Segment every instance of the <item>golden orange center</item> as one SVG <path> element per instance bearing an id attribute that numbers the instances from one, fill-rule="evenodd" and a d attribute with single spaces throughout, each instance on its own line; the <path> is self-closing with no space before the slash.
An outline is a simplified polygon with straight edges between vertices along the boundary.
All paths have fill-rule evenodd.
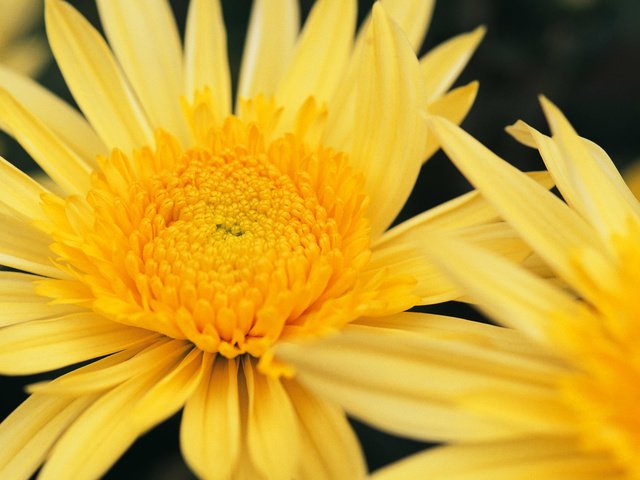
<path id="1" fill-rule="evenodd" d="M 389 279 L 385 272 L 365 269 L 369 258 L 369 223 L 365 216 L 368 198 L 363 192 L 363 178 L 348 166 L 346 155 L 322 147 L 311 149 L 292 134 L 267 142 L 255 124 L 247 124 L 230 116 L 221 127 L 212 127 L 196 146 L 185 150 L 167 133 L 157 132 L 155 149 L 144 148 L 129 157 L 118 151 L 101 161 L 101 168 L 92 178 L 92 188 L 85 199 L 71 197 L 63 201 L 45 200 L 59 262 L 74 274 L 69 302 L 84 303 L 102 315 L 119 322 L 190 340 L 199 348 L 231 357 L 245 353 L 261 357 L 277 339 L 298 335 L 317 335 L 342 326 L 360 316 L 392 313 L 412 306 L 411 279 Z M 61 301 L 59 284 L 54 295 Z M 48 295 L 46 282 L 41 291 Z"/>

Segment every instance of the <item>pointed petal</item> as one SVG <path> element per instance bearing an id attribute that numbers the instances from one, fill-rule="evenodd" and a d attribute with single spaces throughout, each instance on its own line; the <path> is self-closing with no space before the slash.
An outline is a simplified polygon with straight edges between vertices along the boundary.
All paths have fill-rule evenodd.
<path id="1" fill-rule="evenodd" d="M 318 0 L 313 7 L 298 40 L 291 62 L 277 88 L 276 98 L 279 103 L 287 107 L 287 111 L 295 114 L 298 107 L 311 95 L 320 103 L 328 101 L 338 84 L 347 65 L 351 51 L 356 19 L 356 0 Z"/>
<path id="2" fill-rule="evenodd" d="M 18 169 L 1 157 L 0 158 L 0 178 L 2 178 L 2 189 L 0 189 L 0 203 L 3 203 L 26 220 L 42 220 L 45 216 L 41 206 L 40 195 L 48 191 L 29 176 Z"/>
<path id="3" fill-rule="evenodd" d="M 193 0 L 190 4 L 188 13 L 185 40 L 185 80 L 187 101 L 192 101 L 196 92 L 208 87 L 212 93 L 216 119 L 220 122 L 231 113 L 231 83 L 228 60 L 226 31 L 219 0 Z"/>
<path id="4" fill-rule="evenodd" d="M 0 212 L 0 250 L 0 265 L 44 276 L 56 278 L 65 278 L 66 274 L 54 266 L 50 260 L 51 253 L 49 249 L 51 238 L 27 224 L 13 217 Z"/>
<path id="5" fill-rule="evenodd" d="M 425 87 L 428 101 L 432 102 L 445 93 L 456 80 L 472 56 L 486 32 L 486 28 L 481 26 L 471 32 L 459 35 L 441 44 L 433 49 L 420 59 L 420 66 L 426 82 Z"/>
<path id="6" fill-rule="evenodd" d="M 238 391 L 238 367 L 236 361 L 219 357 L 204 371 L 199 385 L 194 393 L 187 401 L 183 412 L 180 435 L 181 450 L 187 463 L 198 476 L 214 479 L 228 479 L 234 471 L 240 447 L 240 417 Z"/>
<path id="7" fill-rule="evenodd" d="M 537 278 L 519 267 L 485 250 L 453 238 L 433 238 L 426 242 L 425 248 L 431 250 L 431 259 L 458 284 L 463 288 L 474 301 L 493 318 L 504 325 L 520 330 L 535 341 L 545 344 L 551 341 L 552 328 L 561 328 L 569 322 L 596 322 L 584 306 L 573 297 L 545 280 Z"/>
<path id="8" fill-rule="evenodd" d="M 446 446 L 425 451 L 378 471 L 372 476 L 372 480 L 394 480 L 424 478 L 435 480 L 471 480 L 481 478 L 496 480 L 509 480 L 517 478 L 542 478 L 550 480 L 581 479 L 581 480 L 616 479 L 622 480 L 624 476 L 611 459 L 600 453 L 586 451 L 574 437 L 531 437 L 515 441 L 495 442 L 486 444 Z"/>
<path id="9" fill-rule="evenodd" d="M 552 174 L 559 173 L 557 180 L 559 190 L 564 194 L 566 190 L 576 207 L 598 231 L 603 239 L 610 240 L 614 233 L 627 233 L 630 217 L 640 222 L 640 205 L 630 192 L 611 160 L 604 156 L 594 157 L 586 144 L 577 134 L 559 109 L 542 96 L 541 102 L 553 133 L 552 146 L 541 134 L 534 134 L 544 160 Z"/>
<path id="10" fill-rule="evenodd" d="M 70 5 L 59 0 L 47 0 L 45 14 L 47 33 L 52 50 L 68 86 L 76 101 L 99 135 L 109 148 L 117 147 L 127 152 L 143 145 L 153 145 L 153 135 L 143 112 L 138 104 L 106 43 L 97 31 Z"/>
<path id="11" fill-rule="evenodd" d="M 415 52 L 419 51 L 430 23 L 435 3 L 435 0 L 382 0 L 381 3 L 392 19 L 397 23 L 407 36 L 411 45 Z"/>
<path id="12" fill-rule="evenodd" d="M 157 336 L 154 332 L 125 326 L 105 319 L 93 313 L 77 313 L 58 318 L 37 321 L 9 326 L 0 330 L 0 370 L 4 374 L 29 374 L 52 370 L 121 350 L 152 337 Z"/>
<path id="13" fill-rule="evenodd" d="M 173 366 L 166 361 L 158 365 L 153 365 L 151 372 L 136 377 L 120 385 L 102 396 L 77 418 L 55 445 L 47 461 L 40 472 L 39 479 L 48 480 L 63 478 L 100 478 L 135 440 L 143 431 L 138 428 L 133 421 L 131 408 L 142 396 L 168 373 Z"/>
<path id="14" fill-rule="evenodd" d="M 446 93 L 432 103 L 428 104 L 426 110 L 429 114 L 439 116 L 448 120 L 457 125 L 461 124 L 471 108 L 475 100 L 478 91 L 479 83 L 475 81 Z M 425 149 L 423 155 L 424 161 L 430 158 L 439 148 L 439 144 L 434 136 L 428 134 Z"/>
<path id="15" fill-rule="evenodd" d="M 32 395 L 7 417 L 0 425 L 0 444 L 4 445 L 0 452 L 0 477 L 13 479 L 30 478 L 45 459 L 52 446 L 69 425 L 87 408 L 94 399 L 93 397 L 86 397 L 78 399 L 40 395 Z"/>
<path id="16" fill-rule="evenodd" d="M 301 442 L 302 453 L 297 478 L 312 480 L 353 479 L 363 479 L 366 475 L 366 468 L 363 455 L 359 447 L 358 441 L 343 411 L 339 408 L 323 401 L 293 381 L 286 381 L 284 386 L 296 412 L 301 429 L 302 444 Z"/>
<path id="17" fill-rule="evenodd" d="M 69 194 L 85 195 L 89 188 L 92 167 L 76 154 L 46 126 L 21 105 L 6 91 L 0 89 L 0 111 L 2 111 L 2 118 L 17 140 L 50 177 Z"/>
<path id="18" fill-rule="evenodd" d="M 469 135 L 448 121 L 432 116 L 430 123 L 432 130 L 439 138 L 442 146 L 449 157 L 470 181 L 494 206 L 504 219 L 512 225 L 533 248 L 542 257 L 555 269 L 558 274 L 577 288 L 584 283 L 577 272 L 571 259 L 571 255 L 582 249 L 592 250 L 596 255 L 603 249 L 594 236 L 592 230 L 585 221 L 558 198 L 492 153 Z"/>
<path id="19" fill-rule="evenodd" d="M 299 459 L 299 441 L 298 422 L 288 396 L 280 381 L 259 373 L 252 363 L 244 362 L 243 368 L 249 402 L 247 416 L 247 444 L 250 456 L 255 467 L 264 477 L 276 480 L 287 480 L 292 478 Z"/>
<path id="20" fill-rule="evenodd" d="M 299 14 L 298 0 L 254 0 L 241 64 L 238 91 L 238 97 L 250 99 L 260 94 L 267 96 L 274 95 L 279 84 L 288 67 L 292 57 L 300 23 Z"/>
<path id="21" fill-rule="evenodd" d="M 357 102 L 358 121 L 353 134 L 353 146 L 349 151 L 352 164 L 365 173 L 366 189 L 371 198 L 371 204 L 375 213 L 372 219 L 372 239 L 376 237 L 386 229 L 401 209 L 412 189 L 422 163 L 421 158 L 426 127 L 419 114 L 419 107 L 425 103 L 421 76 L 416 58 L 402 32 L 389 18 L 380 6 L 374 4 L 371 44 L 366 45 L 361 63 L 360 77 L 369 79 L 359 84 Z"/>

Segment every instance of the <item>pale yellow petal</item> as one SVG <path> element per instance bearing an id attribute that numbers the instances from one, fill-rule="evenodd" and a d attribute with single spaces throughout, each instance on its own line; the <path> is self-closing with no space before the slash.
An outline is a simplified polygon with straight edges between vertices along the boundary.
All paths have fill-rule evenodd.
<path id="1" fill-rule="evenodd" d="M 356 19 L 356 0 L 318 0 L 313 7 L 297 42 L 291 62 L 278 85 L 276 92 L 276 100 L 286 107 L 285 116 L 290 112 L 294 114 L 310 94 L 320 103 L 329 100 L 338 84 L 348 63 L 351 51 Z"/>
<path id="2" fill-rule="evenodd" d="M 581 480 L 609 480 L 626 478 L 611 460 L 601 453 L 584 451 L 578 439 L 571 437 L 531 437 L 514 441 L 496 442 L 484 444 L 447 446 L 429 450 L 415 455 L 405 460 L 379 470 L 372 476 L 372 480 L 412 480 L 418 478 L 428 478 L 434 480 L 472 480 L 481 479 L 504 480 L 542 478 L 552 480 L 564 480 L 568 479 Z"/>
<path id="3" fill-rule="evenodd" d="M 459 35 L 441 44 L 430 51 L 420 60 L 420 66 L 424 76 L 427 101 L 432 102 L 446 92 L 455 81 L 465 67 L 484 36 L 486 31 L 485 27 L 478 27 L 474 31 Z"/>
<path id="4" fill-rule="evenodd" d="M 231 113 L 231 83 L 228 60 L 226 32 L 219 0 L 193 0 L 190 4 L 188 13 L 185 40 L 185 80 L 187 101 L 192 101 L 196 92 L 208 87 L 213 97 L 213 105 L 216 118 L 220 122 Z"/>
<path id="5" fill-rule="evenodd" d="M 352 163 L 365 174 L 365 188 L 371 198 L 372 212 L 372 238 L 376 238 L 389 226 L 403 206 L 415 183 L 422 161 L 426 124 L 421 120 L 419 109 L 425 102 L 421 75 L 416 57 L 402 32 L 377 3 L 374 7 L 370 42 L 364 49 L 359 77 L 369 79 L 359 83 L 357 95 L 358 122 L 353 133 L 353 144 L 349 152 Z"/>
<path id="6" fill-rule="evenodd" d="M 454 399 L 467 391 L 489 386 L 535 391 L 548 388 L 549 379 L 539 373 L 553 370 L 536 360 L 504 352 L 499 352 L 452 339 L 446 342 L 442 336 L 430 338 L 396 330 L 352 325 L 339 334 L 313 343 L 280 345 L 276 357 L 294 367 L 297 381 L 325 399 L 341 405 L 350 414 L 386 431 L 418 439 L 437 440 L 477 440 L 515 436 L 524 432 L 519 427 L 501 419 L 489 419 L 458 407 Z"/>
<path id="7" fill-rule="evenodd" d="M 504 325 L 520 330 L 534 340 L 543 344 L 553 343 L 550 337 L 554 328 L 561 328 L 569 322 L 596 322 L 587 309 L 572 296 L 543 279 L 538 278 L 516 265 L 485 250 L 453 238 L 431 238 L 425 244 L 425 248 L 430 249 L 433 262 L 438 265 L 457 283 L 463 288 L 474 301 L 493 318 Z"/>
<path id="8" fill-rule="evenodd" d="M 238 367 L 236 361 L 218 357 L 203 374 L 200 384 L 192 396 L 187 400 L 182 417 L 180 436 L 181 449 L 188 465 L 200 477 L 214 480 L 230 478 L 234 471 L 240 447 L 241 426 L 238 387 Z"/>
<path id="9" fill-rule="evenodd" d="M 84 196 L 89 189 L 92 166 L 86 162 L 74 152 L 52 131 L 23 106 L 16 101 L 8 92 L 0 89 L 0 111 L 2 111 L 2 118 L 20 144 L 54 181 L 64 189 L 66 193 Z M 42 217 L 42 212 L 37 218 Z"/>
<path id="10" fill-rule="evenodd" d="M 98 0 L 97 4 L 106 35 L 117 58 L 146 113 L 152 127 L 165 129 L 178 138 L 186 146 L 190 138 L 180 102 L 180 98 L 183 93 L 183 68 L 180 38 L 169 2 L 165 0 L 132 1 L 128 0 Z"/>
<path id="11" fill-rule="evenodd" d="M 242 60 L 238 89 L 238 98 L 252 98 L 260 94 L 267 96 L 274 95 L 278 85 L 286 71 L 292 58 L 300 23 L 299 14 L 298 0 L 254 0 Z"/>
<path id="12" fill-rule="evenodd" d="M 53 395 L 70 396 L 80 396 L 100 392 L 118 385 L 137 375 L 148 372 L 151 366 L 156 365 L 168 360 L 182 358 L 190 348 L 189 343 L 179 340 L 162 338 L 153 338 L 117 353 L 66 374 L 51 381 L 33 384 L 28 387 L 29 392 L 45 393 Z"/>
<path id="13" fill-rule="evenodd" d="M 58 318 L 37 321 L 9 326 L 0 330 L 0 370 L 4 374 L 28 374 L 47 371 L 115 352 L 156 336 L 156 333 L 126 326 L 104 319 L 93 313 L 77 313 Z"/>
<path id="14" fill-rule="evenodd" d="M 461 124 L 471 108 L 475 100 L 480 84 L 476 81 L 461 87 L 456 88 L 446 93 L 441 97 L 436 99 L 433 103 L 428 104 L 426 110 L 429 114 L 443 117 L 456 124 Z M 439 144 L 434 136 L 428 134 L 425 149 L 423 155 L 425 161 L 431 157 L 439 148 Z"/>
<path id="15" fill-rule="evenodd" d="M 0 178 L 2 178 L 2 187 L 0 190 L 0 203 L 3 203 L 26 220 L 41 220 L 45 217 L 41 205 L 40 195 L 47 192 L 40 184 L 5 160 L 4 158 L 0 157 Z"/>
<path id="16" fill-rule="evenodd" d="M 553 134 L 553 142 L 557 150 L 551 149 L 550 154 L 545 155 L 548 149 L 541 149 L 541 153 L 551 173 L 560 172 L 556 180 L 560 191 L 564 194 L 565 189 L 570 193 L 575 206 L 597 230 L 606 242 L 615 233 L 625 234 L 628 228 L 630 217 L 640 222 L 640 205 L 631 193 L 610 159 L 601 156 L 597 159 L 592 155 L 584 141 L 579 137 L 567 120 L 557 107 L 543 97 L 541 102 Z M 544 141 L 539 134 L 535 139 Z M 605 161 L 606 167 L 600 164 Z"/>
<path id="17" fill-rule="evenodd" d="M 0 425 L 0 443 L 3 447 L 0 451 L 0 477 L 10 479 L 29 479 L 45 459 L 53 444 L 65 430 L 93 401 L 95 397 L 86 397 L 77 399 L 42 395 L 32 395 L 7 417 Z"/>
<path id="18" fill-rule="evenodd" d="M 66 431 L 53 448 L 49 457 L 42 469 L 38 478 L 42 480 L 56 480 L 62 478 L 100 478 L 143 431 L 133 422 L 131 406 L 141 399 L 147 391 L 160 381 L 170 370 L 172 365 L 164 363 L 153 366 L 151 372 L 136 377 L 107 392 L 82 413 Z"/>
<path id="19" fill-rule="evenodd" d="M 296 412 L 300 426 L 300 431 L 302 440 L 301 447 L 302 452 L 298 469 L 298 473 L 294 478 L 314 480 L 352 479 L 356 480 L 365 478 L 366 472 L 363 455 L 359 447 L 357 438 L 344 413 L 341 409 L 322 400 L 302 387 L 294 381 L 285 381 L 284 386 Z"/>
<path id="20" fill-rule="evenodd" d="M 146 118 L 103 38 L 72 6 L 59 0 L 47 0 L 45 14 L 47 33 L 52 50 L 68 86 L 76 101 L 103 141 L 110 148 L 118 147 L 126 152 L 143 145 L 153 145 L 153 135 Z"/>
<path id="21" fill-rule="evenodd" d="M 432 16 L 435 0 L 381 0 L 381 4 L 392 18 L 406 34 L 415 52 L 419 51 L 430 23 Z"/>
<path id="22" fill-rule="evenodd" d="M 259 373 L 251 362 L 244 362 L 243 369 L 248 399 L 247 425 L 246 440 L 250 456 L 255 467 L 265 478 L 276 480 L 288 480 L 292 478 L 297 466 L 299 455 L 299 440 L 298 423 L 290 400 L 279 379 L 275 379 Z"/>
<path id="23" fill-rule="evenodd" d="M 31 37 L 13 43 L 10 49 L 0 55 L 0 63 L 13 70 L 26 75 L 35 76 L 43 69 L 49 59 L 49 55 L 46 44 L 41 38 Z"/>
<path id="24" fill-rule="evenodd" d="M 506 221 L 512 225 L 522 236 L 554 269 L 560 276 L 578 288 L 584 283 L 577 272 L 570 256 L 580 249 L 589 249 L 597 253 L 602 250 L 601 245 L 593 235 L 593 231 L 585 221 L 557 197 L 516 169 L 502 160 L 458 127 L 443 119 L 432 117 L 430 123 L 432 129 L 437 135 L 443 148 L 449 157 L 470 181 L 496 209 Z"/>
<path id="25" fill-rule="evenodd" d="M 3 2 L 2 8 L 3 18 L 3 27 L 0 33 L 0 47 L 5 47 L 8 42 L 15 37 L 25 33 L 37 20 L 41 13 L 41 7 L 38 0 L 13 0 Z"/>
<path id="26" fill-rule="evenodd" d="M 83 116 L 68 104 L 29 78 L 18 74 L 0 65 L 0 87 L 6 90 L 21 104 L 61 139 L 78 155 L 89 165 L 95 166 L 96 155 L 106 153 L 107 148 Z"/>
<path id="27" fill-rule="evenodd" d="M 44 276 L 56 278 L 66 278 L 67 274 L 55 267 L 50 260 L 51 254 L 49 247 L 51 239 L 38 230 L 12 216 L 0 212 L 0 248 L 0 265 Z"/>

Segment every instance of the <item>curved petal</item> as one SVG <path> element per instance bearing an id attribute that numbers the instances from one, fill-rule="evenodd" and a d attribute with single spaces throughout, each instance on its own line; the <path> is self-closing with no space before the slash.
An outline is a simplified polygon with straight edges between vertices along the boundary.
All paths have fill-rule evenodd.
<path id="1" fill-rule="evenodd" d="M 356 437 L 344 413 L 341 409 L 322 400 L 309 392 L 294 381 L 285 381 L 284 386 L 295 410 L 299 421 L 302 440 L 301 447 L 302 452 L 296 478 L 312 480 L 353 479 L 364 479 L 366 475 L 366 469 L 363 456 Z"/>
<path id="2" fill-rule="evenodd" d="M 212 359 L 208 368 L 204 371 L 199 385 L 193 395 L 187 400 L 182 417 L 180 436 L 180 444 L 185 460 L 198 476 L 203 478 L 228 479 L 234 471 L 239 453 L 241 429 L 238 387 L 238 367 L 236 361 L 218 357 L 214 363 Z"/>
<path id="3" fill-rule="evenodd" d="M 77 417 L 96 399 L 91 396 L 78 399 L 37 394 L 32 395 L 7 417 L 0 425 L 0 444 L 4 445 L 0 452 L 0 477 L 5 478 L 18 479 L 31 477 L 45 459 L 52 446 L 60 436 Z"/>
<path id="4" fill-rule="evenodd" d="M 243 368 L 248 400 L 246 443 L 253 464 L 258 471 L 266 478 L 277 480 L 287 480 L 293 478 L 299 459 L 299 440 L 298 423 L 289 398 L 280 381 L 259 373 L 252 363 L 244 362 Z"/>
<path id="5" fill-rule="evenodd" d="M 448 90 L 458 77 L 470 59 L 486 32 L 486 28 L 481 26 L 471 32 L 459 35 L 437 46 L 420 59 L 420 66 L 425 79 L 425 89 L 428 102 L 432 102 L 442 95 Z"/>
<path id="6" fill-rule="evenodd" d="M 0 89 L 0 111 L 2 111 L 2 120 L 8 127 L 17 140 L 50 177 L 68 193 L 84 196 L 89 189 L 92 167 L 76 154 L 46 126 L 21 105 L 6 91 Z"/>
<path id="7" fill-rule="evenodd" d="M 274 95 L 279 84 L 292 58 L 300 23 L 299 14 L 298 0 L 254 0 L 242 60 L 238 89 L 238 98 L 253 98 L 260 94 L 267 96 Z"/>
<path id="8" fill-rule="evenodd" d="M 185 40 L 185 79 L 187 100 L 192 101 L 196 92 L 208 87 L 213 97 L 213 104 L 216 120 L 220 122 L 231 113 L 231 83 L 228 60 L 226 32 L 219 0 L 193 0 L 190 4 L 188 13 Z"/>
<path id="9" fill-rule="evenodd" d="M 52 370 L 121 350 L 158 335 L 154 332 L 125 326 L 102 318 L 93 313 L 77 313 L 58 318 L 37 321 L 9 326 L 0 330 L 0 370 L 4 374 L 29 374 Z"/>
<path id="10" fill-rule="evenodd" d="M 8 69 L 0 65 L 0 87 L 7 91 L 30 112 L 63 141 L 70 148 L 86 162 L 92 166 L 96 165 L 95 159 L 98 154 L 103 154 L 107 152 L 107 148 L 97 135 L 91 126 L 81 114 L 65 102 L 32 80 Z"/>
<path id="11" fill-rule="evenodd" d="M 70 5 L 60 0 L 46 0 L 45 17 L 48 37 L 52 50 L 69 88 L 78 104 L 108 148 L 119 148 L 128 152 L 143 145 L 153 145 L 153 134 L 146 118 L 129 87 L 106 43 L 97 31 Z"/>
<path id="12" fill-rule="evenodd" d="M 371 480 L 411 480 L 417 478 L 428 478 L 434 480 L 471 480 L 481 478 L 496 480 L 511 480 L 517 478 L 541 478 L 552 480 L 578 479 L 583 480 L 621 480 L 626 477 L 621 470 L 616 467 L 613 460 L 600 452 L 590 452 L 584 449 L 577 438 L 569 437 L 532 437 L 516 441 L 496 442 L 484 444 L 447 446 L 433 449 L 415 455 L 374 473 Z"/>
<path id="13" fill-rule="evenodd" d="M 372 238 L 374 239 L 386 229 L 401 209 L 410 193 L 416 180 L 421 164 L 426 126 L 420 115 L 419 108 L 425 104 L 421 75 L 416 57 L 399 27 L 388 17 L 380 5 L 376 4 L 373 11 L 371 43 L 366 45 L 360 63 L 360 77 L 369 79 L 359 84 L 357 95 L 357 112 L 358 118 L 353 135 L 353 145 L 348 151 L 353 165 L 365 174 L 365 187 L 371 198 L 372 211 Z"/>
<path id="14" fill-rule="evenodd" d="M 171 9 L 167 0 L 132 1 L 128 0 L 97 0 L 100 16 L 109 42 L 117 58 L 140 101 L 153 127 L 164 129 L 174 134 L 185 146 L 189 140 L 187 125 L 180 102 L 183 91 L 183 72 L 182 55 L 179 35 Z"/>

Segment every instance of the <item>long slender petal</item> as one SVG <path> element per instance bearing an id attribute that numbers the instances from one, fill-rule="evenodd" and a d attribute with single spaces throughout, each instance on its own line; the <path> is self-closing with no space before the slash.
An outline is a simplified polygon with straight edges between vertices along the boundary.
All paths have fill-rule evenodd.
<path id="1" fill-rule="evenodd" d="M 189 7 L 185 37 L 185 80 L 187 101 L 192 101 L 196 92 L 208 87 L 213 95 L 213 105 L 217 119 L 220 122 L 231 113 L 231 82 L 229 68 L 225 27 L 219 0 L 193 0 Z"/>
<path id="2" fill-rule="evenodd" d="M 106 145 L 111 148 L 119 148 L 127 152 L 143 145 L 153 145 L 153 135 L 146 118 L 103 38 L 74 8 L 60 0 L 47 0 L 45 12 L 47 32 L 52 50 L 68 86 L 81 109 Z"/>
<path id="3" fill-rule="evenodd" d="M 0 87 L 6 90 L 70 147 L 73 151 L 89 164 L 94 167 L 96 155 L 106 153 L 107 149 L 92 127 L 81 114 L 65 102 L 28 77 L 23 76 L 0 65 Z"/>
<path id="4" fill-rule="evenodd" d="M 420 118 L 418 107 L 425 104 L 421 75 L 416 58 L 402 31 L 386 14 L 380 5 L 376 4 L 373 11 L 372 41 L 364 50 L 361 66 L 360 76 L 370 80 L 360 83 L 357 100 L 360 119 L 355 128 L 350 156 L 353 164 L 365 174 L 366 188 L 376 209 L 372 219 L 372 235 L 374 239 L 384 231 L 397 215 L 414 186 L 421 164 L 426 125 Z"/>
<path id="5" fill-rule="evenodd" d="M 242 60 L 238 89 L 238 98 L 252 98 L 260 94 L 267 96 L 274 95 L 279 84 L 288 67 L 292 57 L 299 28 L 299 13 L 298 0 L 254 0 Z"/>
<path id="6" fill-rule="evenodd" d="M 3 203 L 14 211 L 19 213 L 25 220 L 41 220 L 45 217 L 42 209 L 40 195 L 47 192 L 40 184 L 5 160 L 4 158 L 0 157 L 0 174 L 3 184 L 0 190 L 0 203 Z"/>
<path id="7" fill-rule="evenodd" d="M 23 106 L 18 103 L 8 92 L 0 89 L 0 108 L 3 120 L 9 127 L 18 141 L 29 153 L 50 177 L 69 194 L 85 195 L 89 188 L 92 167 L 76 154 L 45 125 Z"/>

